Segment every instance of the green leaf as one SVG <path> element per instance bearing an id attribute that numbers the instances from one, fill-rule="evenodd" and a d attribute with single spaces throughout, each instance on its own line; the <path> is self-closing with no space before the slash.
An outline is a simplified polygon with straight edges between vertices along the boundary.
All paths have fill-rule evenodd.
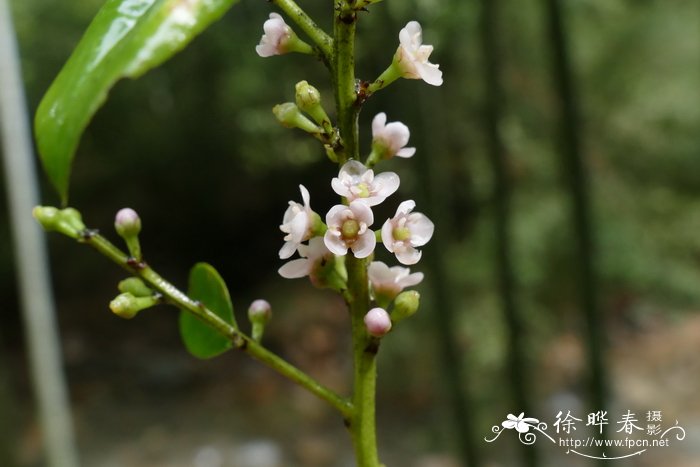
<path id="1" fill-rule="evenodd" d="M 226 285 L 221 277 L 213 267 L 206 263 L 197 263 L 190 272 L 188 294 L 191 298 L 199 301 L 218 316 L 228 323 L 237 328 L 233 312 L 233 307 Z M 179 323 L 181 335 L 188 351 L 198 358 L 211 358 L 231 348 L 231 342 L 211 326 L 202 321 L 190 312 L 181 309 Z"/>
<path id="2" fill-rule="evenodd" d="M 117 81 L 123 77 L 136 78 L 165 61 L 188 44 L 194 37 L 219 17 L 238 0 L 107 0 L 92 22 L 65 65 L 47 92 L 39 106 L 35 119 L 35 131 L 39 153 L 47 174 L 64 202 L 67 202 L 69 178 L 73 159 L 82 134 L 97 109 L 105 102 L 108 92 Z"/>

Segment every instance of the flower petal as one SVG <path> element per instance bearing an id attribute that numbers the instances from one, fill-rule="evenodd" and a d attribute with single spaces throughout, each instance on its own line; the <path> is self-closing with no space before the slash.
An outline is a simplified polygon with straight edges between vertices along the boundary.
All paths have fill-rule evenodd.
<path id="1" fill-rule="evenodd" d="M 377 175 L 374 179 L 374 185 L 376 189 L 376 194 L 384 199 L 396 192 L 400 184 L 400 179 L 397 173 L 391 172 L 384 172 Z"/>
<path id="2" fill-rule="evenodd" d="M 290 279 L 303 277 L 309 274 L 311 267 L 311 261 L 305 258 L 297 259 L 288 262 L 278 269 L 278 272 L 282 277 Z"/>
<path id="3" fill-rule="evenodd" d="M 303 203 L 305 207 L 310 207 L 310 196 L 309 192 L 306 188 L 305 186 L 300 184 L 299 186 L 302 197 Z"/>
<path id="4" fill-rule="evenodd" d="M 372 209 L 366 204 L 359 200 L 355 200 L 350 203 L 349 207 L 358 222 L 364 223 L 368 226 L 372 225 L 374 220 Z"/>
<path id="5" fill-rule="evenodd" d="M 374 136 L 382 132 L 386 124 L 387 117 L 386 113 L 382 112 L 375 116 L 372 122 L 372 132 Z"/>
<path id="6" fill-rule="evenodd" d="M 324 236 L 324 242 L 326 247 L 333 253 L 337 255 L 342 256 L 346 255 L 348 247 L 339 235 L 334 235 L 329 229 Z"/>
<path id="7" fill-rule="evenodd" d="M 383 225 L 381 230 L 381 234 L 382 242 L 389 252 L 394 252 L 393 245 L 394 245 L 393 230 L 393 224 L 391 219 L 387 219 Z"/>
<path id="8" fill-rule="evenodd" d="M 420 259 L 422 255 L 422 252 L 410 246 L 405 248 L 400 251 L 395 252 L 396 257 L 399 262 L 405 265 L 409 265 L 416 264 Z"/>
<path id="9" fill-rule="evenodd" d="M 357 258 L 365 258 L 369 256 L 374 250 L 376 245 L 376 237 L 373 231 L 369 230 L 364 234 L 360 235 L 351 247 L 354 255 Z"/>
<path id="10" fill-rule="evenodd" d="M 418 72 L 423 80 L 428 84 L 435 86 L 441 86 L 443 83 L 442 72 L 437 65 L 429 63 L 418 63 L 417 68 Z"/>
<path id="11" fill-rule="evenodd" d="M 417 148 L 413 147 L 405 147 L 401 149 L 395 154 L 398 157 L 404 158 L 408 158 L 412 157 L 415 153 Z"/>
<path id="12" fill-rule="evenodd" d="M 297 250 L 297 243 L 290 241 L 289 242 L 285 242 L 281 249 L 280 248 L 279 255 L 280 259 L 286 259 L 292 256 Z"/>
<path id="13" fill-rule="evenodd" d="M 426 244 L 432 236 L 434 232 L 434 223 L 421 213 L 411 213 L 408 218 L 407 225 L 411 233 L 411 244 L 414 246 L 421 246 Z"/>
<path id="14" fill-rule="evenodd" d="M 405 215 L 409 213 L 415 208 L 416 204 L 414 200 L 408 200 L 401 202 L 397 209 L 395 214 L 395 218 L 401 215 Z"/>
<path id="15" fill-rule="evenodd" d="M 347 197 L 351 196 L 352 194 L 348 186 L 342 182 L 339 178 L 336 177 L 331 180 L 331 186 L 335 193 L 340 196 Z"/>
<path id="16" fill-rule="evenodd" d="M 420 272 L 409 274 L 409 275 L 398 280 L 398 284 L 403 288 L 414 286 L 420 283 L 424 279 L 424 274 Z"/>

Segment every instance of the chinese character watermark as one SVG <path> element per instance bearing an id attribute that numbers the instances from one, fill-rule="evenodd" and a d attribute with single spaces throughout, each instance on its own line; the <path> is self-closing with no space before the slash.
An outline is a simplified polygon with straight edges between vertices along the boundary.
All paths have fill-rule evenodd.
<path id="1" fill-rule="evenodd" d="M 516 432 L 521 443 L 528 445 L 534 444 L 540 434 L 558 446 L 567 448 L 566 453 L 594 459 L 609 460 L 621 459 L 639 455 L 651 448 L 670 446 L 674 435 L 676 441 L 684 441 L 686 433 L 676 420 L 675 425 L 664 427 L 662 412 L 658 410 L 650 410 L 646 412 L 646 426 L 642 427 L 643 422 L 639 421 L 635 412 L 628 410 L 617 417 L 615 425 L 619 427 L 615 432 L 620 434 L 610 439 L 603 435 L 605 426 L 610 424 L 608 411 L 603 410 L 587 413 L 585 427 L 578 430 L 577 424 L 584 421 L 569 410 L 559 410 L 552 424 L 554 437 L 547 432 L 548 424 L 534 417 L 526 417 L 524 412 L 518 415 L 508 414 L 505 420 L 499 425 L 494 425 L 491 431 L 496 435 L 491 438 L 484 437 L 485 442 L 494 442 L 503 432 L 512 430 Z M 617 453 L 625 449 L 632 452 L 614 456 L 606 455 L 605 449 L 615 449 Z M 588 431 L 592 431 L 593 435 L 583 434 Z"/>

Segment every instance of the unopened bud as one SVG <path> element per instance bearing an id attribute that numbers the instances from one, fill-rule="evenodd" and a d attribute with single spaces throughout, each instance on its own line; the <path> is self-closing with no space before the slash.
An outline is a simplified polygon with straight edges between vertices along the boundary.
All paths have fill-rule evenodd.
<path id="1" fill-rule="evenodd" d="M 72 238 L 77 239 L 82 231 L 86 229 L 82 219 L 80 213 L 76 210 L 72 208 L 68 208 L 60 210 L 54 207 L 46 206 L 36 206 L 32 212 L 34 218 L 48 231 L 57 231 Z"/>
<path id="2" fill-rule="evenodd" d="M 156 296 L 144 297 L 136 297 L 132 294 L 127 292 L 119 295 L 110 302 L 109 306 L 112 312 L 121 318 L 130 319 L 137 315 L 140 311 L 158 304 L 158 299 Z"/>
<path id="3" fill-rule="evenodd" d="M 248 317 L 252 324 L 252 338 L 257 342 L 261 341 L 265 327 L 271 318 L 271 306 L 266 300 L 258 299 L 251 303 L 248 310 Z"/>
<path id="4" fill-rule="evenodd" d="M 414 290 L 408 290 L 410 291 L 405 291 L 399 294 L 394 301 L 394 306 L 391 315 L 392 320 L 396 323 L 411 316 L 417 312 L 420 302 L 420 294 Z"/>
<path id="5" fill-rule="evenodd" d="M 287 103 L 279 104 L 272 108 L 273 113 L 279 122 L 284 126 L 288 128 L 298 128 L 306 132 L 314 134 L 321 133 L 324 131 L 323 130 L 302 114 L 296 104 L 289 102 Z"/>
<path id="6" fill-rule="evenodd" d="M 135 236 L 139 234 L 141 230 L 141 220 L 137 212 L 130 208 L 124 208 L 119 210 L 115 217 L 115 228 L 118 234 L 122 237 L 126 237 Z"/>
<path id="7" fill-rule="evenodd" d="M 321 96 L 319 91 L 314 87 L 310 85 L 304 80 L 296 84 L 296 103 L 298 108 L 310 115 L 317 124 L 323 127 L 323 130 L 330 136 L 333 132 L 333 128 L 330 122 L 330 119 L 321 104 Z"/>
<path id="8" fill-rule="evenodd" d="M 140 278 L 134 277 L 130 277 L 119 282 L 118 287 L 119 291 L 123 293 L 130 293 L 136 297 L 148 297 L 153 295 L 154 291 L 145 284 Z"/>
<path id="9" fill-rule="evenodd" d="M 295 88 L 296 92 L 296 102 L 299 108 L 307 113 L 321 104 L 321 96 L 319 91 L 313 86 L 309 84 L 305 79 L 296 84 Z"/>
<path id="10" fill-rule="evenodd" d="M 390 331 L 392 327 L 392 322 L 390 317 L 386 310 L 377 307 L 372 309 L 365 315 L 364 322 L 368 333 L 374 337 L 382 337 Z"/>
<path id="11" fill-rule="evenodd" d="M 115 229 L 117 232 L 125 241 L 131 257 L 141 262 L 142 256 L 140 244 L 138 236 L 141 230 L 141 220 L 138 214 L 132 208 L 124 208 L 119 210 L 115 217 Z"/>

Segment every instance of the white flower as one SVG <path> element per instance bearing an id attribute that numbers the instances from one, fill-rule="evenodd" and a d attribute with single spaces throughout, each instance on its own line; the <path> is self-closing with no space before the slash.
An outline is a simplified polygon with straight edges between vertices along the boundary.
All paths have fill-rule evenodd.
<path id="1" fill-rule="evenodd" d="M 384 223 L 381 232 L 382 241 L 387 249 L 396 255 L 398 261 L 406 265 L 416 264 L 420 259 L 422 253 L 414 248 L 426 244 L 432 236 L 434 231 L 434 225 L 426 216 L 421 213 L 412 213 L 416 203 L 412 200 L 408 200 L 401 203 L 397 209 L 395 216 Z"/>
<path id="2" fill-rule="evenodd" d="M 352 160 L 344 164 L 340 170 L 338 177 L 332 179 L 331 185 L 333 189 L 338 195 L 343 196 L 350 202 L 356 200 L 361 201 L 369 206 L 373 206 L 381 203 L 398 189 L 400 182 L 398 175 L 392 172 L 381 173 L 375 176 L 373 170 L 366 168 L 360 161 Z"/>
<path id="3" fill-rule="evenodd" d="M 389 267 L 384 262 L 374 261 L 369 266 L 368 271 L 368 275 L 375 297 L 384 297 L 390 301 L 394 299 L 404 288 L 413 286 L 418 284 L 423 280 L 424 274 L 419 272 L 410 274 L 410 269 L 399 266 Z"/>
<path id="4" fill-rule="evenodd" d="M 405 158 L 412 157 L 417 150 L 413 147 L 405 147 L 408 142 L 410 136 L 410 132 L 407 126 L 400 122 L 392 122 L 386 125 L 387 115 L 383 112 L 376 115 L 372 122 L 373 142 L 372 140 L 373 149 L 379 152 L 380 156 L 386 160 L 394 156 Z"/>
<path id="5" fill-rule="evenodd" d="M 259 43 L 256 47 L 256 51 L 260 57 L 267 57 L 284 54 L 288 51 L 287 45 L 294 33 L 279 14 L 273 12 L 269 14 L 269 19 L 263 24 L 264 33 Z"/>
<path id="6" fill-rule="evenodd" d="M 308 191 L 303 185 L 299 185 L 304 205 L 289 200 L 289 206 L 285 212 L 283 218 L 283 222 L 279 229 L 286 234 L 284 238 L 286 242 L 280 250 L 279 255 L 282 260 L 291 257 L 303 241 L 307 240 L 311 237 L 314 219 L 317 214 L 312 211 L 310 205 L 310 196 Z"/>
<path id="7" fill-rule="evenodd" d="M 298 250 L 302 258 L 293 260 L 288 262 L 279 268 L 278 272 L 282 277 L 290 279 L 303 277 L 312 274 L 315 268 L 319 267 L 326 260 L 334 256 L 326 247 L 321 237 L 315 237 L 310 240 L 308 245 L 302 244 L 298 246 Z"/>
<path id="8" fill-rule="evenodd" d="M 324 236 L 324 243 L 330 251 L 337 255 L 346 255 L 348 248 L 352 249 L 354 256 L 358 258 L 365 258 L 373 252 L 376 244 L 376 238 L 374 233 L 369 227 L 374 220 L 371 208 L 362 201 L 356 200 L 351 202 L 349 206 L 341 205 L 333 206 L 326 216 L 326 223 L 328 228 Z"/>
<path id="9" fill-rule="evenodd" d="M 387 311 L 382 308 L 377 307 L 368 311 L 364 318 L 364 322 L 368 333 L 375 337 L 381 337 L 387 334 L 391 330 L 392 326 L 391 319 Z"/>
<path id="10" fill-rule="evenodd" d="M 524 417 L 524 412 L 521 412 L 517 418 L 512 414 L 507 414 L 507 420 L 502 422 L 502 426 L 507 429 L 515 429 L 520 433 L 527 433 L 531 426 L 536 426 L 539 422 L 539 420 L 534 418 L 529 418 Z"/>
<path id="11" fill-rule="evenodd" d="M 403 78 L 416 79 L 421 79 L 430 85 L 439 86 L 443 83 L 442 73 L 439 69 L 439 65 L 430 63 L 428 59 L 434 48 L 429 45 L 422 45 L 422 29 L 419 23 L 415 21 L 411 21 L 399 33 L 400 44 L 395 54 L 394 61 L 402 73 Z"/>

